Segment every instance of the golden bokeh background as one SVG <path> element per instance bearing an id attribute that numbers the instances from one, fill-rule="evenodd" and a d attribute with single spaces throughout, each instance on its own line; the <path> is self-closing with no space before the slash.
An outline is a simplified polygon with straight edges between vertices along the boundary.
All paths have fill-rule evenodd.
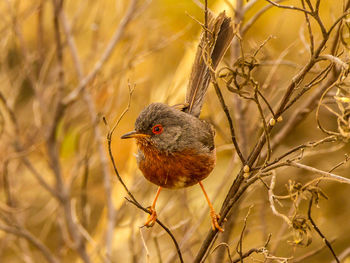
<path id="1" fill-rule="evenodd" d="M 69 198 L 74 219 L 78 220 L 84 228 L 79 231 L 86 241 L 86 250 L 92 262 L 178 262 L 173 243 L 167 234 L 157 225 L 150 229 L 140 228 L 148 215 L 125 200 L 126 193 L 115 176 L 108 156 L 106 136 L 109 128 L 102 121 L 103 115 L 112 127 L 127 106 L 129 98 L 129 87 L 134 87 L 129 109 L 116 128 L 112 140 L 112 149 L 120 175 L 138 201 L 146 207 L 151 204 L 157 187 L 146 181 L 137 167 L 135 159 L 136 147 L 133 141 L 120 139 L 121 135 L 132 130 L 138 113 L 152 101 L 174 104 L 183 102 L 199 36 L 204 15 L 200 1 L 181 0 L 123 1 L 101 0 L 65 0 L 63 4 L 59 25 L 62 44 L 64 81 L 63 90 L 61 95 L 55 33 L 53 0 L 8 0 L 0 2 L 0 49 L 0 90 L 6 102 L 1 104 L 0 166 L 1 170 L 0 195 L 0 226 L 25 229 L 44 244 L 60 262 L 83 262 L 73 244 L 69 231 L 65 232 L 65 211 L 58 201 L 38 183 L 34 170 L 52 187 L 56 187 L 54 165 L 48 154 L 46 140 L 53 120 L 57 101 L 68 97 L 96 67 L 102 66 L 66 110 L 56 129 L 58 159 L 64 184 L 71 187 Z M 276 108 L 285 88 L 310 57 L 305 43 L 309 43 L 304 13 L 271 7 L 253 24 L 242 38 L 243 53 L 250 56 L 269 38 L 256 57 L 260 64 L 254 72 L 254 77 L 269 95 L 270 104 Z M 261 183 L 255 183 L 244 195 L 232 212 L 236 222 L 228 243 L 234 258 L 238 255 L 235 251 L 248 210 L 252 205 L 243 241 L 243 251 L 263 246 L 269 233 L 273 234 L 269 246 L 274 256 L 297 259 L 322 247 L 324 241 L 311 229 L 312 243 L 306 247 L 293 246 L 287 242 L 293 240 L 292 229 L 285 226 L 284 221 L 271 212 L 266 187 Z M 207 204 L 198 185 L 187 189 L 163 191 L 157 204 L 159 219 L 169 227 L 180 244 L 185 262 L 192 262 L 210 227 Z M 210 86 L 201 117 L 213 123 L 216 128 L 217 166 L 204 184 L 218 212 L 226 194 L 240 168 L 240 163 L 233 150 L 228 125 L 214 89 Z M 350 210 L 349 185 L 333 182 L 321 182 L 320 186 L 329 199 L 322 199 L 312 211 L 314 220 L 338 253 L 350 248 Z M 26 239 L 0 228 L 0 262 L 45 262 L 45 258 L 39 249 Z M 302 163 L 327 171 L 343 160 L 350 149 L 348 143 L 344 142 L 307 150 Z M 277 145 L 273 153 L 274 158 L 299 144 L 319 140 L 325 136 L 318 130 L 314 111 Z M 287 195 L 288 180 L 304 183 L 317 176 L 312 173 L 290 167 L 277 170 L 276 195 Z M 250 107 L 244 119 L 246 141 L 242 147 L 245 154 L 250 153 L 260 134 L 261 123 L 257 110 Z M 345 0 L 322 0 L 320 14 L 327 29 L 341 15 Z M 106 255 L 106 238 L 108 230 L 108 213 L 106 189 L 106 179 L 111 185 L 111 200 L 115 213 L 110 255 Z M 224 10 L 234 20 L 235 1 L 209 1 L 209 7 L 216 15 Z M 267 1 L 244 1 L 245 6 L 255 3 L 245 14 L 241 27 L 267 4 Z M 328 248 L 324 248 L 303 262 L 331 262 L 333 258 Z M 234 105 L 235 95 L 221 88 L 235 122 L 240 119 Z M 229 262 L 225 253 L 212 250 L 220 241 L 220 237 L 211 250 L 208 262 Z M 324 109 L 321 120 L 331 129 L 336 129 L 336 117 Z M 119 30 L 120 36 L 108 59 L 99 65 L 109 43 Z M 221 66 L 232 64 L 237 56 L 231 48 Z M 289 199 L 277 206 L 279 211 L 287 214 L 292 204 Z M 349 165 L 345 164 L 334 172 L 339 175 L 349 178 Z M 124 30 L 120 28 L 134 1 L 132 15 Z M 313 22 L 315 44 L 319 43 L 323 37 Z M 302 104 L 301 99 L 283 117 L 285 121 Z M 19 128 L 18 135 L 8 110 L 12 109 Z M 306 217 L 308 201 L 301 200 L 301 210 Z M 246 262 L 264 259 L 263 255 L 253 254 Z M 300 1 L 289 0 L 282 3 L 300 6 Z M 283 122 L 272 132 L 272 138 L 283 126 Z M 315 72 L 326 66 L 321 62 Z M 348 51 L 344 48 L 340 50 L 346 57 Z M 306 79 L 311 80 L 314 75 L 310 74 Z M 331 42 L 324 51 L 330 50 Z M 81 72 L 76 69 L 79 63 Z"/>

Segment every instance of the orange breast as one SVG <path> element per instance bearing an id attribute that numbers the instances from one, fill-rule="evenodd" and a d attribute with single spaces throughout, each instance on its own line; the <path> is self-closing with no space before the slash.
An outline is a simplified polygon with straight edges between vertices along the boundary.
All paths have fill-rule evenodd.
<path id="1" fill-rule="evenodd" d="M 163 153 L 158 151 L 152 146 L 148 145 L 145 148 L 143 144 L 138 144 L 139 148 L 143 154 L 138 160 L 138 164 L 146 179 L 159 186 L 166 188 L 181 188 L 194 185 L 208 176 L 215 166 L 216 158 L 215 150 L 207 154 L 198 154 L 192 150 L 189 149 L 184 151 L 171 153 Z"/>

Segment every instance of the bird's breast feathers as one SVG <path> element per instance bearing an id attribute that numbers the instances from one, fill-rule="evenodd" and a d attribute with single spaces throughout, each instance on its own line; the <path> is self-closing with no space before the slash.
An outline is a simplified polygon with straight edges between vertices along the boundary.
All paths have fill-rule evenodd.
<path id="1" fill-rule="evenodd" d="M 137 159 L 140 170 L 142 171 L 146 179 L 157 185 L 167 188 L 181 188 L 194 185 L 208 176 L 215 166 L 216 159 L 215 148 L 213 151 L 205 153 L 198 153 L 191 149 L 187 149 L 176 152 L 160 152 L 155 147 L 138 143 L 139 152 Z"/>

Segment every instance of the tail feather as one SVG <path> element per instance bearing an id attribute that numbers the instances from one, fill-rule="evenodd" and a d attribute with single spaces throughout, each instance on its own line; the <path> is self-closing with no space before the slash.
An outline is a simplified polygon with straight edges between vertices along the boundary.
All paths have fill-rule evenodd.
<path id="1" fill-rule="evenodd" d="M 208 56 L 205 56 L 204 52 L 209 52 L 211 60 L 211 67 L 215 70 L 223 57 L 233 38 L 234 34 L 231 22 L 231 18 L 227 17 L 223 11 L 214 19 L 210 19 L 208 26 L 209 32 L 207 32 L 207 41 L 205 37 L 205 31 L 203 30 L 192 69 L 186 96 L 187 112 L 197 117 L 199 116 L 202 108 L 204 98 L 210 82 L 210 71 L 205 60 L 203 58 Z"/>

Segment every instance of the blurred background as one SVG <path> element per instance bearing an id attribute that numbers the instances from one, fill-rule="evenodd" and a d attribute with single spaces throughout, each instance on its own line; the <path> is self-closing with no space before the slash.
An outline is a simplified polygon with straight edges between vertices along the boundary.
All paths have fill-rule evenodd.
<path id="1" fill-rule="evenodd" d="M 136 150 L 135 141 L 119 139 L 121 135 L 132 130 L 139 112 L 152 101 L 173 104 L 184 102 L 186 89 L 204 17 L 202 1 L 196 0 L 150 0 L 146 1 L 82 0 L 48 1 L 5 0 L 0 2 L 0 114 L 0 262 L 179 262 L 173 242 L 161 227 L 141 228 L 148 215 L 125 200 L 126 193 L 114 173 L 108 154 L 106 137 L 109 129 L 102 121 L 103 116 L 112 127 L 129 103 L 130 88 L 134 88 L 130 101 L 130 107 L 119 123 L 112 137 L 112 149 L 120 175 L 130 190 L 144 207 L 150 206 L 157 188 L 146 180 L 137 168 L 135 157 Z M 267 1 L 213 0 L 208 2 L 210 10 L 216 15 L 225 9 L 241 39 L 235 38 L 221 66 L 235 66 L 239 58 L 250 58 L 258 64 L 252 72 L 273 108 L 276 108 L 288 84 L 310 58 L 308 29 L 303 12 L 271 7 Z M 267 247 L 271 254 L 292 262 L 331 262 L 334 258 L 319 236 L 310 228 L 299 246 L 295 246 L 295 231 L 271 211 L 266 187 L 259 180 L 248 189 L 234 208 L 226 226 L 225 237 L 220 236 L 210 250 L 207 262 L 229 262 L 225 245 L 214 249 L 221 242 L 226 242 L 233 258 L 237 258 L 236 249 L 249 208 L 243 242 L 243 252 L 264 246 L 269 234 L 271 239 Z M 169 227 L 180 245 L 185 262 L 193 261 L 211 225 L 206 201 L 198 185 L 187 189 L 162 191 L 157 206 L 158 218 Z M 201 116 L 216 127 L 217 166 L 209 177 L 203 182 L 216 210 L 220 211 L 222 203 L 241 166 L 233 148 L 226 118 L 213 88 L 209 88 Z M 313 218 L 338 255 L 350 248 L 350 202 L 348 185 L 326 181 L 318 185 L 329 199 L 322 198 L 312 211 Z M 246 102 L 225 88 L 224 82 L 219 81 L 237 130 L 237 139 L 245 156 L 249 154 L 262 133 L 262 122 L 255 104 Z M 272 159 L 300 144 L 319 140 L 325 136 L 317 127 L 314 104 L 308 113 L 274 144 Z M 302 162 L 326 171 L 345 160 L 350 148 L 346 140 L 306 149 Z M 304 184 L 318 176 L 303 170 L 287 167 L 276 170 L 277 182 L 274 191 L 276 195 L 287 195 L 289 180 Z M 321 0 L 320 15 L 326 28 L 330 27 L 342 13 L 347 1 Z M 271 136 L 272 140 L 279 135 L 283 125 L 324 82 L 320 81 L 283 115 L 283 122 L 277 124 Z M 330 130 L 337 131 L 337 115 L 325 109 L 320 109 L 320 120 Z M 287 262 L 280 258 L 268 259 L 267 255 L 254 253 L 245 262 Z M 337 52 L 346 63 L 348 51 L 346 45 L 349 38 L 345 27 L 342 39 L 343 45 Z M 288 214 L 293 208 L 293 201 L 286 199 L 275 205 L 281 213 Z M 328 66 L 323 62 L 316 65 L 305 78 L 305 84 Z M 322 34 L 313 19 L 311 24 L 316 48 L 322 40 Z M 307 218 L 308 196 L 301 198 L 298 214 Z M 345 163 L 333 172 L 339 175 L 349 177 L 349 165 Z M 323 52 L 329 53 L 333 42 L 338 41 L 333 33 Z M 288 5 L 301 6 L 301 1 L 278 1 Z M 264 109 L 267 121 L 271 116 L 265 104 Z M 269 176 L 264 182 L 270 184 Z M 335 89 L 329 98 L 334 98 Z"/>

